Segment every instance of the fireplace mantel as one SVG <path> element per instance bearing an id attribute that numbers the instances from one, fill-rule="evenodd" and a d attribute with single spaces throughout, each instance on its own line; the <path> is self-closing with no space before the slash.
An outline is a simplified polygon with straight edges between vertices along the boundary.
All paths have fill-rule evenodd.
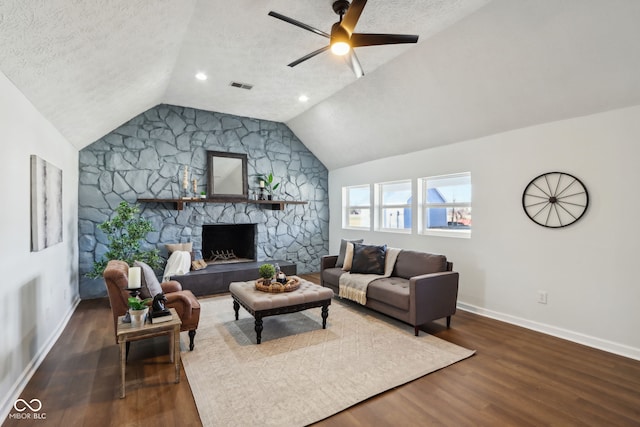
<path id="1" fill-rule="evenodd" d="M 172 204 L 176 210 L 183 210 L 186 203 L 242 203 L 263 205 L 266 208 L 273 210 L 284 210 L 285 205 L 294 204 L 306 204 L 309 202 L 303 201 L 266 200 L 258 200 L 237 197 L 212 198 L 179 198 L 169 199 L 147 198 L 141 198 L 137 199 L 137 202 L 144 203 L 153 203 Z"/>

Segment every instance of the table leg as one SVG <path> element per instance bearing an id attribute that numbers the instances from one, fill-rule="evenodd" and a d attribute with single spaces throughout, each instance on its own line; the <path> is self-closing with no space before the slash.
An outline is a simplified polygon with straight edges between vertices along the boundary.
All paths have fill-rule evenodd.
<path id="1" fill-rule="evenodd" d="M 121 379 L 121 383 L 120 398 L 124 398 L 125 396 L 125 381 L 126 377 L 125 373 L 126 361 L 126 356 L 125 341 L 121 341 L 119 346 L 120 348 L 120 361 Z"/>
<path id="2" fill-rule="evenodd" d="M 262 317 L 258 315 L 258 316 L 255 317 L 255 328 L 257 340 L 257 344 L 261 344 L 261 333 L 263 329 L 263 322 Z"/>
<path id="3" fill-rule="evenodd" d="M 233 301 L 233 305 L 235 313 L 235 320 L 238 320 L 239 318 L 239 310 L 240 306 L 238 302 L 234 299 Z"/>
<path id="4" fill-rule="evenodd" d="M 173 356 L 175 361 L 175 383 L 180 383 L 180 331 L 179 326 L 176 326 L 173 333 L 173 348 L 174 352 Z"/>
<path id="5" fill-rule="evenodd" d="M 326 324 L 328 316 L 328 304 L 325 303 L 322 307 L 323 330 L 324 329 L 326 329 Z"/>
<path id="6" fill-rule="evenodd" d="M 170 363 L 174 363 L 175 361 L 175 348 L 174 350 L 175 344 L 175 338 L 174 340 L 175 331 L 172 331 L 169 336 L 169 347 L 170 353 L 169 351 L 170 359 Z"/>

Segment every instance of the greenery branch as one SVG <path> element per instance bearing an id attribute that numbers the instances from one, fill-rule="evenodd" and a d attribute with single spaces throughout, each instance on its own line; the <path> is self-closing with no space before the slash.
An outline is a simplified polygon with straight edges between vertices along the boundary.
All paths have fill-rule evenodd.
<path id="1" fill-rule="evenodd" d="M 140 216 L 140 211 L 138 205 L 129 205 L 125 200 L 117 206 L 115 216 L 99 225 L 98 228 L 105 233 L 109 241 L 109 248 L 102 259 L 94 262 L 92 270 L 85 275 L 91 278 L 101 278 L 109 260 L 123 260 L 131 267 L 135 261 L 141 261 L 149 265 L 153 270 L 161 267 L 161 259 L 157 249 L 143 249 L 140 244 L 149 232 L 155 231 L 150 221 Z"/>

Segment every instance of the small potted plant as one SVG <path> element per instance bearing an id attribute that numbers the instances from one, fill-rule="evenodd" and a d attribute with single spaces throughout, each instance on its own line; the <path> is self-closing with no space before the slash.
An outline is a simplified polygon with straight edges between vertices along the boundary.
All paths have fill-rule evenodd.
<path id="1" fill-rule="evenodd" d="M 129 312 L 131 320 L 131 326 L 135 328 L 143 325 L 145 321 L 149 308 L 149 304 L 152 300 L 149 298 L 142 300 L 137 297 L 129 297 L 128 300 Z"/>
<path id="2" fill-rule="evenodd" d="M 270 284 L 276 271 L 274 266 L 271 264 L 264 264 L 259 267 L 259 274 L 264 284 Z"/>
<path id="3" fill-rule="evenodd" d="M 273 192 L 279 187 L 280 183 L 274 183 L 274 178 L 273 173 L 269 173 L 268 175 L 259 175 L 258 177 L 259 181 L 264 182 L 265 188 L 268 193 L 267 199 L 272 200 L 273 196 Z M 262 188 L 262 183 L 261 186 Z"/>
<path id="4" fill-rule="evenodd" d="M 201 199 L 205 199 L 206 197 L 206 191 L 202 190 L 204 191 L 201 191 L 200 196 Z"/>

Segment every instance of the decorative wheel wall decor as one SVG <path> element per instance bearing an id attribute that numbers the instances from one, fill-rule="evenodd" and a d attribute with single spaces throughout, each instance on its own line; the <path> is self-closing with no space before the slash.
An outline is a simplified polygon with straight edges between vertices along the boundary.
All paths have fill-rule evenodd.
<path id="1" fill-rule="evenodd" d="M 538 176 L 531 181 L 524 190 L 522 198 L 522 204 L 525 212 L 530 219 L 539 225 L 550 228 L 559 228 L 567 226 L 579 220 L 586 212 L 589 201 L 587 189 L 579 179 L 569 174 L 560 172 L 549 172 Z"/>

